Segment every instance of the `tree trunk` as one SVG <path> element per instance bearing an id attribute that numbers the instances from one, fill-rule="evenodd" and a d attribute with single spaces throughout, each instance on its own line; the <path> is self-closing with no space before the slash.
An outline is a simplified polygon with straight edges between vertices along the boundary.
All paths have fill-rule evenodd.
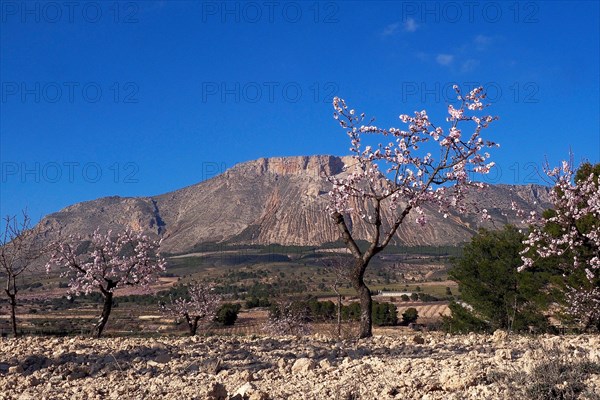
<path id="1" fill-rule="evenodd" d="M 103 291 L 104 299 L 104 304 L 102 313 L 99 321 L 96 327 L 96 336 L 97 338 L 101 337 L 103 331 L 108 319 L 112 309 L 113 297 L 113 293 L 110 291 Z"/>
<path id="2" fill-rule="evenodd" d="M 371 292 L 364 282 L 364 270 L 366 269 L 366 265 L 361 265 L 352 277 L 352 283 L 359 296 L 361 309 L 359 338 L 367 338 L 372 336 L 372 301 Z"/>
<path id="3" fill-rule="evenodd" d="M 355 289 L 358 293 L 360 300 L 361 307 L 360 328 L 359 338 L 366 338 L 372 336 L 372 300 L 370 291 L 364 282 L 364 275 L 369 262 L 373 257 L 380 252 L 387 246 L 406 216 L 412 208 L 412 205 L 408 205 L 402 212 L 391 228 L 386 234 L 384 239 L 380 242 L 380 230 L 382 225 L 381 210 L 381 199 L 377 198 L 375 202 L 375 230 L 371 240 L 371 244 L 364 254 L 361 251 L 354 239 L 344 220 L 344 216 L 340 212 L 335 212 L 332 216 L 340 231 L 343 239 L 354 258 L 354 265 L 351 280 Z"/>
<path id="4" fill-rule="evenodd" d="M 16 315 L 16 294 L 12 293 L 8 290 L 6 290 L 6 292 L 10 300 L 9 303 L 10 303 L 11 311 L 11 323 L 12 327 L 13 335 L 16 339 L 18 336 L 17 328 Z"/>
<path id="5" fill-rule="evenodd" d="M 337 311 L 337 333 L 338 339 L 341 338 L 341 333 L 342 313 L 342 295 L 338 293 L 337 296 L 337 306 L 338 304 Z"/>
<path id="6" fill-rule="evenodd" d="M 367 338 L 372 336 L 372 300 L 370 291 L 368 287 L 363 283 L 359 290 L 360 301 L 361 305 L 360 330 L 359 334 L 359 338 Z"/>
<path id="7" fill-rule="evenodd" d="M 186 321 L 187 321 L 190 333 L 190 336 L 195 336 L 197 331 L 199 319 L 201 318 L 197 317 L 192 318 L 187 314 L 185 314 Z"/>

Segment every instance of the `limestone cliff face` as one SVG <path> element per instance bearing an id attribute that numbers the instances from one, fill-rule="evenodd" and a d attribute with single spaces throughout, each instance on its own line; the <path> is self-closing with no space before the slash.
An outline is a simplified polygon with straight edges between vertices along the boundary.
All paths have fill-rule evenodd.
<path id="1" fill-rule="evenodd" d="M 102 230 L 130 228 L 163 237 L 163 251 L 178 253 L 190 251 L 201 243 L 212 242 L 229 242 L 251 244 L 317 245 L 338 240 L 339 234 L 325 211 L 328 200 L 329 185 L 323 177 L 342 173 L 344 164 L 352 164 L 352 158 L 329 156 L 263 158 L 239 164 L 214 178 L 173 192 L 147 198 L 131 198 L 109 197 L 73 205 L 48 216 L 41 221 L 48 235 L 60 229 L 65 233 L 89 234 L 98 227 Z M 394 242 L 411 245 L 434 245 L 455 244 L 467 241 L 481 225 L 476 215 L 451 213 L 446 220 L 434 210 L 428 210 L 429 224 L 419 228 L 411 215 L 399 230 Z M 518 222 L 516 218 L 503 215 L 514 215 L 510 210 L 511 200 L 523 207 L 528 207 L 537 201 L 536 209 L 544 209 L 548 196 L 548 188 L 539 186 L 521 186 L 497 185 L 473 195 L 480 207 L 489 209 L 496 225 Z M 358 238 L 367 239 L 373 227 L 355 215 L 347 215 L 348 221 Z"/>
<path id="2" fill-rule="evenodd" d="M 243 170 L 252 175 L 258 175 L 273 174 L 283 176 L 295 176 L 300 175 L 304 177 L 320 178 L 324 175 L 332 176 L 341 173 L 345 162 L 349 161 L 351 157 L 337 157 L 317 155 L 317 156 L 280 157 L 264 158 L 239 164 L 231 168 L 229 172 L 234 173 Z"/>
<path id="3" fill-rule="evenodd" d="M 162 230 L 163 224 L 151 198 L 123 198 L 116 196 L 112 196 L 91 201 L 79 203 L 69 206 L 58 212 L 45 217 L 41 222 L 47 236 L 52 236 L 60 231 L 64 235 L 76 234 L 85 235 L 92 233 L 97 228 L 104 231 L 111 229 L 115 231 L 131 228 L 137 231 L 144 231 L 158 235 Z"/>

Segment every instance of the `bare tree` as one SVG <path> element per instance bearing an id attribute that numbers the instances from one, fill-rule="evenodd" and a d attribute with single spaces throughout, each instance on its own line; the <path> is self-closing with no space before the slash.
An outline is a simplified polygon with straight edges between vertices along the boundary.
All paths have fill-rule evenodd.
<path id="1" fill-rule="evenodd" d="M 309 334 L 311 330 L 308 322 L 309 318 L 307 311 L 289 298 L 280 298 L 274 301 L 269 312 L 269 317 L 264 326 L 263 329 L 268 332 L 275 335 L 288 335 L 303 336 Z"/>
<path id="2" fill-rule="evenodd" d="M 337 297 L 337 337 L 341 338 L 342 312 L 342 295 L 339 289 L 344 282 L 349 282 L 349 272 L 352 265 L 352 260 L 342 255 L 331 258 L 327 258 L 324 262 L 325 268 L 334 274 L 334 281 L 332 287 Z"/>
<path id="3" fill-rule="evenodd" d="M 6 295 L 8 296 L 11 313 L 11 324 L 14 337 L 18 337 L 16 314 L 17 301 L 16 299 L 19 289 L 17 281 L 22 275 L 34 265 L 34 261 L 41 255 L 41 248 L 35 240 L 39 232 L 39 228 L 32 228 L 30 216 L 24 211 L 20 220 L 15 216 L 6 216 L 3 220 L 3 226 L 2 235 L 0 238 L 0 265 L 3 277 L 6 281 L 4 286 Z"/>

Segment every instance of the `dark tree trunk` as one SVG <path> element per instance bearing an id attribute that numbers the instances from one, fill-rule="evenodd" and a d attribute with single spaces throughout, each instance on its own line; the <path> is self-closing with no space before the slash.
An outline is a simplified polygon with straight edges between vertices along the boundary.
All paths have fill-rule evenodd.
<path id="1" fill-rule="evenodd" d="M 195 336 L 197 331 L 199 321 L 200 317 L 196 317 L 192 318 L 187 314 L 185 314 L 186 321 L 187 321 L 190 333 L 190 336 Z"/>
<path id="2" fill-rule="evenodd" d="M 364 273 L 353 277 L 353 285 L 359 296 L 361 309 L 360 320 L 359 338 L 367 338 L 372 336 L 372 301 L 371 292 L 364 282 L 363 277 Z"/>
<path id="3" fill-rule="evenodd" d="M 594 325 L 593 322 L 594 322 L 592 318 L 590 317 L 586 317 L 582 332 L 585 333 Z"/>
<path id="4" fill-rule="evenodd" d="M 102 313 L 100 319 L 97 324 L 95 328 L 95 335 L 97 338 L 101 337 L 103 331 L 107 322 L 112 309 L 113 303 L 113 290 L 118 286 L 118 281 L 114 281 L 110 279 L 105 278 L 106 282 L 106 289 L 101 284 L 99 288 L 104 297 L 104 304 Z"/>
<path id="5" fill-rule="evenodd" d="M 355 259 L 355 263 L 353 272 L 351 276 L 351 280 L 354 288 L 357 292 L 360 300 L 361 311 L 360 318 L 360 323 L 359 338 L 367 338 L 372 336 L 372 299 L 370 290 L 364 282 L 364 275 L 369 261 L 365 261 L 361 258 L 358 259 Z"/>
<path id="6" fill-rule="evenodd" d="M 110 291 L 103 291 L 104 299 L 104 304 L 102 313 L 99 321 L 95 329 L 95 335 L 97 338 L 101 337 L 102 333 L 104 329 L 112 309 L 113 297 L 113 293 Z"/>
<path id="7" fill-rule="evenodd" d="M 341 338 L 341 334 L 342 314 L 342 295 L 338 293 L 337 296 L 337 334 L 338 338 Z"/>
<path id="8" fill-rule="evenodd" d="M 13 335 L 16 339 L 18 336 L 17 328 L 16 315 L 16 293 L 11 293 L 7 288 L 6 292 L 9 298 L 9 301 L 11 309 L 11 323 L 13 334 Z"/>
<path id="9" fill-rule="evenodd" d="M 364 282 L 364 275 L 370 260 L 387 246 L 406 216 L 412 208 L 412 205 L 408 205 L 402 212 L 381 241 L 381 229 L 382 225 L 381 212 L 381 199 L 377 198 L 374 205 L 375 227 L 369 248 L 363 253 L 359 248 L 345 222 L 342 214 L 336 211 L 332 216 L 340 231 L 343 240 L 354 257 L 354 264 L 351 279 L 353 285 L 359 296 L 360 300 L 361 309 L 359 338 L 367 338 L 372 336 L 372 301 L 371 292 Z"/>

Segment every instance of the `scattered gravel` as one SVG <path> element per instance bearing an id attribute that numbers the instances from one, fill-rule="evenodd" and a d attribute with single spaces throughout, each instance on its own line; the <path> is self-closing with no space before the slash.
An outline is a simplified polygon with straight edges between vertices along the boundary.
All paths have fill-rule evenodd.
<path id="1" fill-rule="evenodd" d="M 96 339 L 80 337 L 55 338 L 33 337 L 0 339 L 0 399 L 38 400 L 77 399 L 184 399 L 232 400 L 303 399 L 478 399 L 515 399 L 517 388 L 506 382 L 506 375 L 530 373 L 550 351 L 559 352 L 570 361 L 586 359 L 600 364 L 600 336 L 589 335 L 532 337 L 507 335 L 500 331 L 492 335 L 446 336 L 438 333 L 398 336 L 379 336 L 359 341 L 338 341 L 319 335 L 304 337 L 208 337 L 147 339 L 143 338 L 114 338 Z M 580 398 L 600 399 L 600 374 L 591 373 L 585 382 L 587 390 Z"/>

